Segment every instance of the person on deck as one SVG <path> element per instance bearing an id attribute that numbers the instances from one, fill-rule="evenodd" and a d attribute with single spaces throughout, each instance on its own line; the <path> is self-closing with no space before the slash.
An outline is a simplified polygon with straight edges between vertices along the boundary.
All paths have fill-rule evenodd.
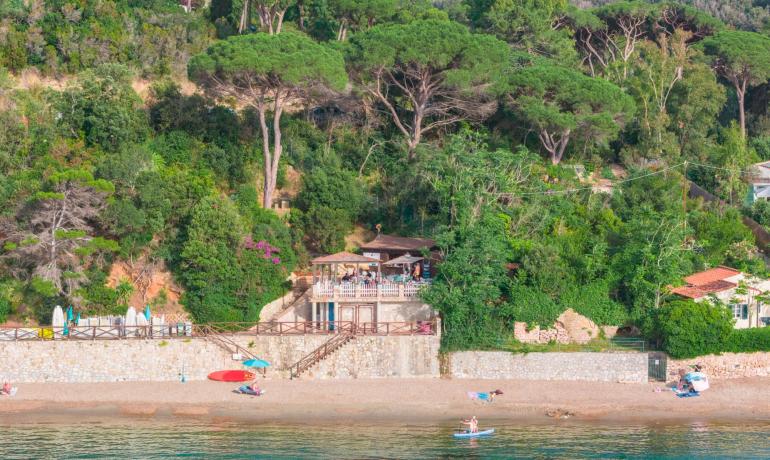
<path id="1" fill-rule="evenodd" d="M 5 382 L 0 390 L 0 395 L 10 395 L 12 390 L 12 388 L 9 382 Z"/>
<path id="2" fill-rule="evenodd" d="M 415 264 L 414 269 L 412 273 L 413 279 L 418 282 L 421 278 L 421 264 L 418 262 L 419 263 Z"/>
<path id="3" fill-rule="evenodd" d="M 461 421 L 463 424 L 468 425 L 468 432 L 471 433 L 477 433 L 478 431 L 478 421 L 475 415 L 470 418 L 471 419 Z"/>

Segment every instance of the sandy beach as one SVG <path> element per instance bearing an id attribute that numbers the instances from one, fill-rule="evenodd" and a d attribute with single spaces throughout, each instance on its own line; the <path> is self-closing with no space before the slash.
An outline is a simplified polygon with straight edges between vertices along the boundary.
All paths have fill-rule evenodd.
<path id="1" fill-rule="evenodd" d="M 498 380 L 450 380 L 438 379 L 302 381 L 264 380 L 259 382 L 268 393 L 258 398 L 232 393 L 237 385 L 211 381 L 175 382 L 139 382 L 84 384 L 20 384 L 17 396 L 0 398 L 0 420 L 4 423 L 44 421 L 48 420 L 116 417 L 229 419 L 258 422 L 308 423 L 359 420 L 396 422 L 401 421 L 447 421 L 475 414 L 481 418 L 533 422 L 567 418 L 580 421 L 635 421 L 646 422 L 688 420 L 770 420 L 770 378 L 713 381 L 711 389 L 696 398 L 677 399 L 670 390 L 655 392 L 655 387 L 663 387 L 662 383 L 639 384 Z M 505 393 L 490 404 L 469 400 L 466 391 L 486 391 L 500 388 Z"/>

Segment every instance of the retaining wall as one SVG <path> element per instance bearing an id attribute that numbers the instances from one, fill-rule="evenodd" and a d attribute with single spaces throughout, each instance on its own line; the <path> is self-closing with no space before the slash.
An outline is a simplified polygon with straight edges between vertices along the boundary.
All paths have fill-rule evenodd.
<path id="1" fill-rule="evenodd" d="M 691 365 L 700 364 L 703 368 L 703 372 L 712 380 L 763 376 L 762 377 L 770 376 L 770 352 L 758 352 L 756 353 L 725 353 L 721 355 L 709 355 L 687 360 L 675 360 L 669 359 L 667 363 L 668 376 L 669 382 L 678 380 L 678 370 L 683 368 L 689 370 Z"/>
<path id="2" fill-rule="evenodd" d="M 23 382 L 108 382 L 131 381 L 174 381 L 184 374 L 188 380 L 203 380 L 212 371 L 224 369 L 242 369 L 240 362 L 216 345 L 199 338 L 187 339 L 155 340 L 54 341 L 0 342 L 0 381 Z M 302 378 L 318 378 L 439 377 L 438 354 L 439 338 L 435 336 L 389 336 L 385 337 L 358 337 L 303 375 Z M 235 337 L 237 341 L 258 356 L 272 363 L 266 376 L 274 378 L 288 378 L 288 373 L 280 370 L 285 366 L 292 364 L 327 340 L 326 335 L 286 336 Z"/>
<path id="3" fill-rule="evenodd" d="M 448 356 L 448 367 L 451 378 L 509 379 L 532 380 L 571 380 L 634 383 L 644 383 L 648 381 L 648 355 L 644 353 L 600 353 L 578 352 L 563 353 L 557 352 L 518 354 L 507 352 L 455 352 Z"/>

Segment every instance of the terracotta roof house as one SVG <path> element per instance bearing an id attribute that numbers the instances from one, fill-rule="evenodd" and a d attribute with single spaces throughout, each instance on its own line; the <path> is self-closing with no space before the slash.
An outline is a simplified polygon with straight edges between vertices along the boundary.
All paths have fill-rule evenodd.
<path id="1" fill-rule="evenodd" d="M 736 328 L 762 327 L 770 324 L 770 304 L 766 305 L 757 299 L 758 294 L 770 292 L 770 280 L 757 278 L 732 268 L 720 266 L 696 273 L 684 278 L 686 285 L 669 289 L 671 293 L 700 302 L 713 296 L 728 305 L 732 310 Z M 746 290 L 746 294 L 740 294 L 736 291 Z M 746 289 L 738 289 L 741 284 Z"/>
<path id="2" fill-rule="evenodd" d="M 770 161 L 766 161 L 760 163 L 754 164 L 751 169 L 749 180 L 749 188 L 747 200 L 749 204 L 750 204 L 758 200 L 767 200 L 770 196 Z"/>

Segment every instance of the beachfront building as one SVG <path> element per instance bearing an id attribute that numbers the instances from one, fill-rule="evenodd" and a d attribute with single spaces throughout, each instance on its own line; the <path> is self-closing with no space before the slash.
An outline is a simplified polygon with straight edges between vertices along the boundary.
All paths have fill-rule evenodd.
<path id="1" fill-rule="evenodd" d="M 749 190 L 747 200 L 749 204 L 759 200 L 767 200 L 770 196 L 770 161 L 758 163 L 752 166 L 749 178 Z"/>
<path id="2" fill-rule="evenodd" d="M 420 291 L 430 284 L 430 278 L 422 276 L 423 256 L 404 254 L 384 262 L 377 258 L 345 252 L 319 257 L 312 260 L 312 286 L 310 295 L 311 321 L 318 324 L 354 324 L 358 329 L 378 331 L 380 327 L 392 327 L 398 323 L 412 323 L 432 321 L 437 316 L 432 308 L 421 300 Z"/>
<path id="3" fill-rule="evenodd" d="M 770 292 L 770 280 L 755 277 L 732 268 L 721 266 L 693 274 L 684 278 L 686 285 L 670 289 L 672 293 L 699 302 L 713 297 L 728 305 L 732 312 L 735 320 L 735 328 L 739 329 L 766 326 L 770 323 L 770 303 L 765 298 Z"/>

